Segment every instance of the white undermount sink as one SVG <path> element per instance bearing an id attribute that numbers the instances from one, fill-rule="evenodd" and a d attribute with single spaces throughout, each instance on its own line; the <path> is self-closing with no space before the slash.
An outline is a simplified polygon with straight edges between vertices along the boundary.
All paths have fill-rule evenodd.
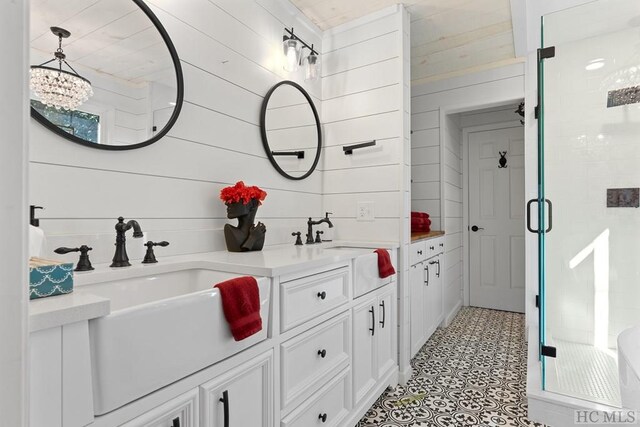
<path id="1" fill-rule="evenodd" d="M 240 342 L 234 341 L 223 313 L 219 291 L 212 287 L 217 283 L 239 275 L 203 269 L 185 269 L 170 272 L 76 287 L 76 292 L 102 296 L 111 299 L 111 314 L 89 321 L 90 334 L 95 415 L 101 415 L 107 413 L 160 388 L 243 350 L 265 339 L 268 327 L 270 286 L 268 278 L 258 278 L 263 326 L 262 331 Z"/>

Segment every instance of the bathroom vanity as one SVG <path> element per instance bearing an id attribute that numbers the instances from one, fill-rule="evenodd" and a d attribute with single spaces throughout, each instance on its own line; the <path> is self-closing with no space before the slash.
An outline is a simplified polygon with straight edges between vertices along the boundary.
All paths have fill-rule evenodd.
<path id="1" fill-rule="evenodd" d="M 379 279 L 375 248 L 384 247 L 390 250 L 393 265 L 398 265 L 396 244 L 336 242 L 305 246 L 273 246 L 261 252 L 243 253 L 216 252 L 163 258 L 161 263 L 114 270 L 99 264 L 93 272 L 76 274 L 74 294 L 31 301 L 31 426 L 152 427 L 262 427 L 354 426 L 385 388 L 398 383 L 397 342 L 397 276 Z M 263 330 L 240 342 L 233 341 L 214 284 L 241 275 L 252 275 L 258 280 Z"/>

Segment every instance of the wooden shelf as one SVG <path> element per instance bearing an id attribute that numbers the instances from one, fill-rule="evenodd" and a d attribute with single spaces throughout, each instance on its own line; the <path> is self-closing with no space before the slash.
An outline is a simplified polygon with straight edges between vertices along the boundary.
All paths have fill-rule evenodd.
<path id="1" fill-rule="evenodd" d="M 434 230 L 435 231 L 425 232 L 412 232 L 411 235 L 411 241 L 415 241 L 424 239 L 428 239 L 438 237 L 444 235 L 445 233 L 444 231 L 440 231 Z"/>

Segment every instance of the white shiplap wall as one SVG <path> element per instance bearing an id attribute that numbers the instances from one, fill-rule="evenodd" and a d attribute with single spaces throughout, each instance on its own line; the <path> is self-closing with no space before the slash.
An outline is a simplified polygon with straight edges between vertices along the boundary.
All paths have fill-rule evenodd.
<path id="1" fill-rule="evenodd" d="M 524 98 L 524 64 L 519 63 L 461 77 L 412 86 L 412 156 L 412 210 L 429 211 L 434 219 L 432 227 L 446 230 L 445 281 L 445 323 L 451 320 L 463 300 L 462 293 L 464 277 L 462 271 L 464 249 L 462 245 L 463 227 L 462 200 L 462 170 L 461 127 L 473 124 L 474 115 L 462 115 L 458 113 L 493 107 Z M 438 165 L 438 173 L 432 165 Z"/>
<path id="2" fill-rule="evenodd" d="M 443 192 L 442 202 L 443 206 L 443 222 L 445 234 L 445 248 L 444 265 L 445 269 L 443 294 L 445 313 L 449 318 L 451 310 L 455 310 L 462 300 L 463 278 L 462 273 L 463 269 L 462 224 L 463 220 L 462 203 L 462 133 L 460 125 L 460 116 L 456 114 L 444 116 L 443 180 L 442 184 Z"/>
<path id="3" fill-rule="evenodd" d="M 400 192 L 402 187 L 400 170 L 403 161 L 402 95 L 403 91 L 402 70 L 401 29 L 399 15 L 395 12 L 364 23 L 338 27 L 325 33 L 323 44 L 323 115 L 325 135 L 324 170 L 324 203 L 326 210 L 334 213 L 335 237 L 342 239 L 371 240 L 375 235 L 376 240 L 398 241 L 399 221 L 401 214 Z M 356 218 L 357 206 L 359 202 L 373 202 L 375 220 L 359 222 Z M 377 140 L 377 146 L 358 150 L 348 156 L 343 153 L 342 146 Z"/>
<path id="4" fill-rule="evenodd" d="M 402 6 L 393 6 L 382 11 L 325 32 L 323 43 L 324 54 L 323 77 L 323 111 L 325 138 L 323 190 L 325 211 L 334 212 L 335 237 L 340 239 L 390 241 L 400 243 L 399 293 L 399 323 L 400 369 L 404 376 L 410 374 L 408 350 L 402 350 L 408 342 L 409 320 L 408 311 L 403 308 L 408 302 L 405 279 L 408 275 L 408 263 L 404 255 L 408 253 L 409 229 L 408 219 L 410 191 L 410 48 L 409 15 Z M 373 202 L 374 217 L 373 221 L 358 221 L 357 208 L 360 202 Z M 342 146 L 376 140 L 377 146 L 354 151 L 352 155 L 344 155 Z"/>
<path id="5" fill-rule="evenodd" d="M 294 26 L 298 34 L 322 52 L 322 35 L 287 2 L 279 0 L 236 1 L 232 0 L 189 0 L 178 2 L 167 0 L 149 0 L 149 4 L 169 33 L 180 56 L 185 80 L 185 101 L 180 118 L 168 135 L 157 143 L 139 150 L 114 152 L 91 149 L 63 140 L 32 121 L 30 202 L 43 205 L 41 226 L 48 235 L 48 256 L 52 248 L 86 243 L 93 246 L 92 258 L 93 262 L 108 262 L 113 254 L 114 226 L 119 215 L 138 220 L 146 233 L 145 239 L 169 240 L 171 245 L 159 252 L 158 256 L 225 249 L 221 228 L 227 222 L 225 208 L 218 198 L 220 189 L 239 180 L 264 188 L 269 194 L 257 217 L 267 225 L 267 244 L 290 242 L 292 231 L 304 230 L 307 217 L 318 217 L 322 212 L 322 171 L 315 173 L 308 180 L 292 181 L 281 177 L 270 165 L 263 150 L 259 130 L 259 113 L 264 94 L 279 80 L 290 79 L 302 83 L 312 96 L 318 110 L 322 112 L 321 83 L 304 84 L 302 71 L 290 75 L 282 70 L 282 36 L 284 27 Z M 143 247 L 130 241 L 128 249 L 131 259 L 143 257 Z"/>

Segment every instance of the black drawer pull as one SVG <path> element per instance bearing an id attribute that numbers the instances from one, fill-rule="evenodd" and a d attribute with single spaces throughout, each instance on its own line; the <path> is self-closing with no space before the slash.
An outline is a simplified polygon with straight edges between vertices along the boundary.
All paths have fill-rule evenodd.
<path id="1" fill-rule="evenodd" d="M 420 255 L 424 254 L 423 253 L 423 252 L 424 251 L 420 250 L 416 252 Z"/>
<path id="2" fill-rule="evenodd" d="M 439 246 L 442 247 L 445 245 L 442 243 L 440 243 Z"/>
<path id="3" fill-rule="evenodd" d="M 171 427 L 181 427 L 180 419 L 181 418 L 177 417 L 172 420 L 172 423 Z"/>
<path id="4" fill-rule="evenodd" d="M 430 246 L 430 250 L 433 250 L 431 251 L 435 250 L 435 247 L 434 246 Z"/>
<path id="5" fill-rule="evenodd" d="M 327 295 L 325 291 L 322 291 L 317 293 L 317 297 L 321 299 L 321 300 L 325 300 Z"/>
<path id="6" fill-rule="evenodd" d="M 383 299 L 379 305 L 382 309 L 382 320 L 378 323 L 380 323 L 382 328 L 386 327 L 385 326 L 386 320 L 386 311 L 385 302 Z"/>
<path id="7" fill-rule="evenodd" d="M 429 266 L 430 265 L 426 264 L 424 269 L 426 272 L 426 278 L 424 282 L 426 286 L 429 286 L 429 281 L 430 277 Z"/>
<path id="8" fill-rule="evenodd" d="M 320 413 L 318 417 L 321 422 L 324 423 L 327 421 L 327 414 L 325 413 Z"/>
<path id="9" fill-rule="evenodd" d="M 230 423 L 229 408 L 229 401 L 228 392 L 226 389 L 223 393 L 223 397 L 218 400 L 223 403 L 224 423 L 224 427 L 229 427 Z"/>
<path id="10" fill-rule="evenodd" d="M 372 319 L 372 327 L 368 329 L 371 331 L 371 335 L 374 336 L 375 334 L 375 311 L 373 306 L 372 306 L 369 311 L 371 313 Z"/>
<path id="11" fill-rule="evenodd" d="M 327 353 L 326 349 L 321 349 L 323 350 L 318 350 L 318 354 L 321 358 L 325 358 Z"/>

